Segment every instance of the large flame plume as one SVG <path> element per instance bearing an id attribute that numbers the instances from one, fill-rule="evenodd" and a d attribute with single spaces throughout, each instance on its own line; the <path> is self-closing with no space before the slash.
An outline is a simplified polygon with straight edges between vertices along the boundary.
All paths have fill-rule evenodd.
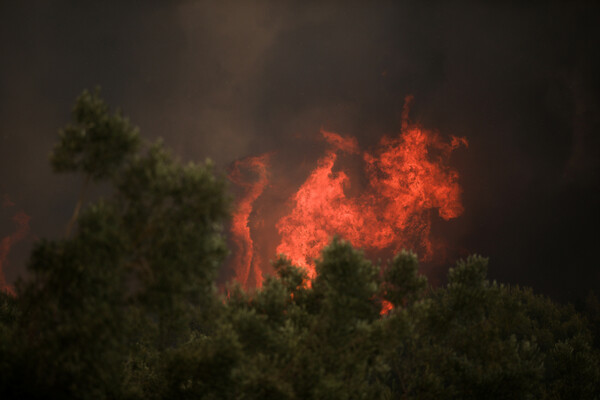
<path id="1" fill-rule="evenodd" d="M 293 263 L 306 269 L 310 279 L 315 277 L 315 260 L 334 235 L 339 235 L 357 247 L 372 251 L 412 249 L 418 252 L 423 260 L 431 259 L 434 249 L 431 237 L 432 211 L 436 210 L 440 218 L 447 220 L 458 217 L 463 211 L 458 173 L 447 165 L 451 153 L 461 145 L 468 146 L 467 139 L 451 136 L 449 141 L 409 120 L 409 107 L 412 97 L 408 96 L 403 109 L 401 131 L 397 137 L 383 137 L 372 152 L 361 152 L 356 139 L 324 130 L 320 131 L 329 148 L 305 181 L 291 197 L 291 211 L 279 218 L 276 227 L 280 240 L 275 252 L 286 255 Z M 265 155 L 240 161 L 234 165 L 234 172 L 239 175 L 239 166 L 257 172 L 259 177 L 254 183 L 241 182 L 234 173 L 232 180 L 246 188 L 246 193 L 239 202 L 234 217 L 232 229 L 238 250 L 234 264 L 238 281 L 247 287 L 250 269 L 262 279 L 261 269 L 248 224 L 254 203 L 265 189 L 267 182 L 267 168 Z M 368 183 L 356 196 L 347 195 L 352 183 L 349 175 L 343 170 L 338 170 L 338 159 L 343 156 L 360 157 Z"/>
<path id="2" fill-rule="evenodd" d="M 237 248 L 234 262 L 236 266 L 236 280 L 246 287 L 252 284 L 261 287 L 263 279 L 259 252 L 255 251 L 253 241 L 250 232 L 249 221 L 253 208 L 254 203 L 264 190 L 268 181 L 267 169 L 269 158 L 269 154 L 265 154 L 255 157 L 251 157 L 241 160 L 235 162 L 229 175 L 229 179 L 236 184 L 244 189 L 244 193 L 238 202 L 235 211 L 233 212 L 231 230 L 233 239 Z M 252 172 L 258 176 L 258 180 L 248 182 L 245 178 L 243 171 L 248 171 Z"/>

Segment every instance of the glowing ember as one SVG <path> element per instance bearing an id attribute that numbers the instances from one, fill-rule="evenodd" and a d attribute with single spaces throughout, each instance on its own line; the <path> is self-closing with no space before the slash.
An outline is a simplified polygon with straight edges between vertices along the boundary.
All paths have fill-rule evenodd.
<path id="1" fill-rule="evenodd" d="M 245 193 L 239 201 L 232 216 L 232 221 L 231 230 L 234 242 L 239 250 L 235 256 L 236 279 L 246 288 L 250 285 L 249 277 L 252 271 L 253 283 L 258 287 L 262 286 L 262 273 L 258 253 L 254 251 L 254 246 L 250 233 L 249 220 L 252 210 L 253 204 L 263 191 L 267 183 L 267 166 L 269 158 L 268 153 L 257 157 L 251 157 L 235 162 L 232 170 L 229 176 L 230 180 L 245 189 Z M 248 171 L 248 170 L 258 174 L 258 180 L 254 182 L 246 182 L 242 176 L 242 169 Z"/>
<path id="2" fill-rule="evenodd" d="M 388 313 L 394 308 L 393 304 L 388 301 L 384 300 L 382 300 L 382 308 L 380 312 L 381 315 L 384 315 Z"/>
<path id="3" fill-rule="evenodd" d="M 12 246 L 24 238 L 27 234 L 29 230 L 29 225 L 30 217 L 22 211 L 18 211 L 12 218 L 16 226 L 16 231 L 12 234 L 3 238 L 0 242 L 0 291 L 5 291 L 11 293 L 13 293 L 12 287 L 6 283 L 6 279 L 4 275 L 3 269 L 6 264 L 7 258 L 11 250 Z M 3 207 L 10 207 L 15 205 L 6 197 L 4 196 Z"/>
<path id="4" fill-rule="evenodd" d="M 462 145 L 468 145 L 465 138 L 451 137 L 449 144 L 436 134 L 410 122 L 408 115 L 412 97 L 408 96 L 403 110 L 401 134 L 396 138 L 384 137 L 374 151 L 361 153 L 356 139 L 325 131 L 321 132 L 329 148 L 305 181 L 291 197 L 291 211 L 280 218 L 275 226 L 281 238 L 275 252 L 288 256 L 294 264 L 305 267 L 310 278 L 315 278 L 314 260 L 331 240 L 333 235 L 339 235 L 357 247 L 375 251 L 386 250 L 398 251 L 404 248 L 416 250 L 424 260 L 431 259 L 433 248 L 430 236 L 432 210 L 437 210 L 438 215 L 445 220 L 458 217 L 463 211 L 460 197 L 461 189 L 458 183 L 458 173 L 446 165 L 453 150 Z M 239 251 L 235 262 L 238 280 L 247 287 L 250 270 L 254 271 L 258 286 L 262 280 L 261 268 L 254 250 L 248 223 L 254 203 L 264 190 L 267 182 L 266 157 L 262 156 L 236 162 L 231 179 L 246 189 L 245 195 L 239 203 L 234 218 L 232 230 Z M 368 184 L 357 196 L 346 195 L 352 181 L 346 172 L 334 170 L 339 157 L 343 154 L 361 158 Z M 252 183 L 243 182 L 240 177 L 239 166 L 258 173 L 258 180 Z"/>

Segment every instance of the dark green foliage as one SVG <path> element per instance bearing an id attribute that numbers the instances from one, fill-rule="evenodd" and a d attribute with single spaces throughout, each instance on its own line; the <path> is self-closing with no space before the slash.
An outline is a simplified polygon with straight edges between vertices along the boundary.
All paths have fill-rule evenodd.
<path id="1" fill-rule="evenodd" d="M 84 92 L 77 101 L 72 123 L 64 129 L 50 161 L 57 172 L 82 172 L 86 181 L 103 180 L 112 190 L 110 197 L 84 207 L 81 195 L 71 222 L 74 234 L 61 240 L 38 241 L 29 260 L 29 278 L 17 284 L 17 297 L 0 292 L 0 399 L 45 398 L 76 399 L 476 399 L 595 399 L 600 397 L 599 338 L 600 306 L 592 294 L 579 314 L 570 306 L 560 306 L 528 289 L 500 285 L 487 279 L 487 259 L 473 255 L 450 269 L 446 288 L 428 288 L 415 254 L 402 250 L 381 271 L 347 242 L 335 238 L 317 261 L 317 277 L 310 282 L 305 272 L 282 257 L 274 263 L 275 276 L 267 277 L 262 287 L 248 292 L 232 283 L 225 299 L 216 292 L 214 281 L 226 252 L 221 228 L 229 213 L 224 181 L 215 177 L 210 163 L 181 165 L 160 143 L 144 144 L 126 119 L 110 112 L 97 93 Z M 395 307 L 381 316 L 382 299 Z"/>
<path id="2" fill-rule="evenodd" d="M 13 351 L 12 347 L 13 343 L 14 332 L 16 325 L 20 318 L 20 310 L 16 299 L 4 291 L 0 291 L 0 387 L 8 387 L 12 381 L 18 379 L 15 376 L 16 358 L 11 357 Z"/>
<path id="3" fill-rule="evenodd" d="M 103 180 L 113 188 L 111 196 L 87 207 L 80 214 L 81 198 L 73 216 L 78 228 L 72 238 L 37 242 L 29 263 L 30 279 L 17 285 L 17 305 L 23 318 L 0 330 L 3 336 L 2 351 L 9 340 L 4 360 L 10 360 L 0 375 L 13 377 L 0 390 L 9 397 L 112 398 L 148 392 L 146 385 L 159 385 L 161 378 L 156 368 L 162 361 L 164 350 L 186 342 L 194 329 L 213 330 L 206 322 L 218 307 L 214 284 L 216 273 L 225 253 L 222 226 L 228 214 L 228 203 L 223 180 L 215 178 L 210 163 L 182 165 L 158 144 L 143 146 L 136 129 L 118 114 L 112 115 L 97 93 L 84 92 L 78 99 L 73 114 L 74 123 L 63 130 L 51 159 L 56 172 L 81 172 L 93 180 Z"/>
<path id="4" fill-rule="evenodd" d="M 137 282 L 135 297 L 144 309 L 144 314 L 154 321 L 158 329 L 158 340 L 162 348 L 175 343 L 182 334 L 186 335 L 190 320 L 201 318 L 197 310 L 207 311 L 215 303 L 214 282 L 219 265 L 226 254 L 224 242 L 221 234 L 222 224 L 227 215 L 227 204 L 224 194 L 224 182 L 215 178 L 210 163 L 204 166 L 193 164 L 182 166 L 158 143 L 151 146 L 146 155 L 134 158 L 118 178 L 116 202 L 121 212 L 122 228 L 127 237 L 128 270 Z"/>
<path id="5" fill-rule="evenodd" d="M 316 266 L 317 276 L 314 281 L 313 289 L 316 296 L 322 300 L 320 314 L 323 320 L 324 325 L 328 325 L 330 329 L 343 333 L 361 321 L 371 321 L 377 318 L 380 310 L 380 304 L 374 300 L 378 290 L 378 268 L 374 266 L 357 250 L 353 249 L 349 243 L 335 238 L 332 243 L 323 250 L 322 258 L 318 260 Z"/>
<path id="6" fill-rule="evenodd" d="M 396 256 L 384 271 L 382 289 L 384 298 L 396 307 L 405 306 L 419 298 L 423 293 L 427 285 L 427 279 L 423 276 L 418 276 L 418 270 L 419 264 L 416 254 L 404 250 Z"/>
<path id="7" fill-rule="evenodd" d="M 436 291 L 419 310 L 419 315 L 414 318 L 421 343 L 416 346 L 417 358 L 441 360 L 429 365 L 428 374 L 421 377 L 425 382 L 435 382 L 442 397 L 481 398 L 537 398 L 543 371 L 543 362 L 533 336 L 525 333 L 517 335 L 518 322 L 529 323 L 526 318 L 519 319 L 515 312 L 521 311 L 502 287 L 489 283 L 486 279 L 487 260 L 473 255 L 465 261 L 459 261 L 456 268 L 450 270 L 448 288 Z"/>
<path id="8" fill-rule="evenodd" d="M 81 172 L 95 180 L 111 177 L 118 172 L 121 166 L 139 147 L 141 143 L 137 129 L 131 125 L 129 121 L 118 112 L 111 116 L 109 108 L 99 96 L 99 88 L 93 92 L 85 91 L 78 97 L 72 113 L 72 122 L 59 132 L 59 141 L 55 146 L 51 156 L 51 163 L 55 172 Z"/>

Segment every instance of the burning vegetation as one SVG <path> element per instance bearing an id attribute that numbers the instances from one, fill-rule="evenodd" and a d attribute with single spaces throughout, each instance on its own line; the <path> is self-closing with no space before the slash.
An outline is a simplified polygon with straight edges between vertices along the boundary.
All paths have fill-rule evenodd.
<path id="1" fill-rule="evenodd" d="M 315 261 L 333 236 L 337 235 L 368 251 L 385 251 L 396 253 L 405 248 L 416 250 L 424 261 L 434 257 L 431 229 L 432 210 L 445 220 L 458 217 L 463 211 L 460 197 L 461 191 L 458 172 L 450 168 L 447 163 L 452 152 L 460 146 L 468 146 L 467 139 L 452 136 L 448 143 L 439 135 L 409 120 L 409 109 L 412 96 L 405 99 L 401 133 L 396 137 L 384 137 L 372 152 L 361 152 L 356 139 L 324 130 L 320 132 L 329 147 L 305 181 L 290 198 L 291 208 L 287 214 L 280 217 L 276 225 L 280 240 L 275 252 L 289 258 L 294 264 L 306 269 L 309 278 L 316 278 Z M 235 183 L 243 187 L 245 191 L 236 205 L 231 230 L 236 247 L 234 266 L 237 280 L 245 287 L 260 286 L 262 282 L 265 249 L 255 248 L 249 224 L 253 207 L 268 184 L 268 155 L 237 161 L 229 178 Z M 362 164 L 368 183 L 357 196 L 349 196 L 347 190 L 354 183 L 344 170 L 335 169 L 340 154 L 356 155 Z M 241 168 L 256 175 L 255 181 L 240 180 Z M 255 279 L 249 280 L 251 270 Z"/>
<path id="2" fill-rule="evenodd" d="M 369 183 L 364 194 L 348 198 L 344 191 L 349 176 L 332 168 L 341 152 L 361 155 L 355 140 L 330 132 L 322 132 L 331 147 L 291 200 L 293 209 L 276 224 L 283 237 L 277 249 L 290 255 L 273 263 L 274 275 L 262 275 L 262 261 L 256 256 L 250 226 L 254 204 L 268 187 L 268 155 L 242 160 L 234 164 L 229 177 L 245 190 L 230 224 L 235 233 L 237 274 L 225 297 L 215 290 L 215 281 L 226 255 L 224 231 L 229 209 L 225 180 L 215 177 L 210 163 L 183 165 L 158 143 L 146 144 L 126 118 L 111 112 L 97 93 L 84 92 L 77 100 L 72 121 L 62 132 L 50 159 L 57 172 L 77 172 L 113 188 L 110 197 L 81 207 L 72 232 L 62 239 L 36 241 L 28 266 L 30 276 L 16 285 L 13 296 L 0 290 L 0 399 L 47 398 L 82 399 L 356 399 L 456 399 L 598 398 L 600 394 L 600 304 L 592 295 L 580 313 L 523 289 L 488 281 L 486 258 L 470 255 L 448 271 L 448 286 L 433 288 L 419 271 L 419 259 L 412 251 L 398 251 L 382 271 L 352 245 L 398 248 L 415 242 L 426 253 L 430 251 L 428 210 L 436 209 L 442 219 L 456 218 L 462 211 L 456 174 L 445 163 L 449 155 L 464 139 L 454 138 L 448 143 L 404 119 L 400 137 L 382 140 L 381 148 L 363 156 Z M 23 233 L 29 218 L 15 218 Z M 360 233 L 371 228 L 375 233 L 367 240 Z M 332 233 L 349 238 L 328 240 Z M 21 234 L 10 235 L 10 246 Z M 249 180 L 245 170 L 258 178 Z"/>

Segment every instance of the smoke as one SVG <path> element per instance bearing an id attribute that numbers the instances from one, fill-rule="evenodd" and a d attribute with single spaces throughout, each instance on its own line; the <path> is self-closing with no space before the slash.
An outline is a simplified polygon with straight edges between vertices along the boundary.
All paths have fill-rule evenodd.
<path id="1" fill-rule="evenodd" d="M 161 136 L 184 159 L 198 161 L 210 156 L 222 167 L 249 156 L 272 153 L 272 171 L 284 171 L 287 184 L 280 185 L 275 175 L 271 182 L 282 190 L 270 194 L 271 204 L 279 208 L 304 181 L 325 149 L 319 139 L 321 128 L 355 137 L 361 149 L 375 148 L 382 135 L 393 136 L 399 129 L 403 99 L 410 92 L 417 100 L 411 115 L 426 128 L 469 139 L 469 151 L 457 152 L 449 164 L 459 172 L 465 213 L 446 223 L 431 222 L 433 235 L 447 237 L 447 248 L 490 255 L 492 276 L 502 281 L 530 285 L 555 297 L 570 298 L 600 282 L 593 249 L 598 240 L 597 229 L 599 129 L 600 57 L 598 51 L 600 29 L 595 19 L 599 6 L 588 2 L 500 4 L 481 4 L 470 2 L 401 2 L 203 1 L 91 3 L 64 1 L 1 2 L 0 7 L 0 52 L 8 55 L 0 65 L 0 191 L 16 198 L 18 204 L 36 216 L 35 235 L 56 238 L 64 227 L 80 184 L 76 178 L 52 176 L 46 157 L 79 91 L 100 84 L 109 104 L 121 107 L 148 139 Z M 11 264 L 22 271 L 27 251 L 20 256 L 11 252 Z"/>

